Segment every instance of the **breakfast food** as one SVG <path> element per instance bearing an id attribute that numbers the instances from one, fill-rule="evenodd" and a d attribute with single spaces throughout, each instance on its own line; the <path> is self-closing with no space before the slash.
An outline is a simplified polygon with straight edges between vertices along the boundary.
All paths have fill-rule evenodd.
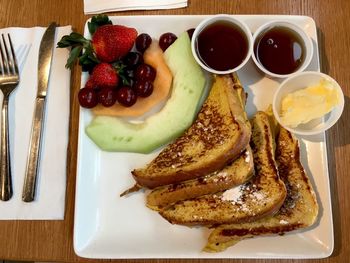
<path id="1" fill-rule="evenodd" d="M 234 77 L 228 75 L 222 76 L 215 76 L 213 85 L 207 99 L 203 105 L 195 121 L 192 125 L 185 133 L 163 149 L 159 155 L 144 168 L 136 169 L 132 171 L 134 178 L 139 185 L 149 188 L 153 188 L 164 185 L 181 182 L 203 176 L 222 168 L 230 162 L 237 158 L 246 148 L 250 140 L 251 130 L 244 111 L 240 97 L 235 87 Z"/>
<path id="2" fill-rule="evenodd" d="M 165 51 L 164 57 L 173 75 L 173 86 L 170 98 L 162 109 L 141 123 L 132 123 L 122 119 L 108 116 L 96 116 L 86 128 L 86 133 L 102 150 L 109 151 L 117 151 L 147 153 L 152 151 L 182 134 L 192 123 L 197 111 L 199 102 L 201 98 L 206 82 L 203 72 L 192 56 L 189 37 L 186 31 Z"/>
<path id="3" fill-rule="evenodd" d="M 274 157 L 274 144 L 273 137 L 268 116 L 263 112 L 258 112 L 251 121 L 252 125 L 252 134 L 251 145 L 253 152 L 255 171 L 255 176 L 247 183 L 225 191 L 193 199 L 181 201 L 160 211 L 160 215 L 173 224 L 192 225 L 205 225 L 209 226 L 214 225 L 231 223 L 250 222 L 276 213 L 282 205 L 286 196 L 286 188 L 283 182 L 279 177 Z"/>
<path id="4" fill-rule="evenodd" d="M 100 15 L 92 18 L 88 26 L 90 32 L 92 36 L 91 40 L 84 38 L 81 34 L 74 32 L 69 35 L 65 35 L 57 44 L 59 48 L 63 48 L 72 47 L 69 58 L 66 65 L 67 68 L 71 68 L 77 60 L 82 67 L 83 71 L 91 71 L 95 66 L 101 62 L 111 63 L 116 61 L 127 54 L 133 47 L 137 34 L 137 30 L 134 28 L 128 27 L 121 25 L 112 25 L 112 23 L 107 16 Z"/>
<path id="5" fill-rule="evenodd" d="M 159 44 L 162 50 L 164 51 L 172 44 L 176 41 L 177 37 L 176 35 L 170 32 L 168 32 L 163 34 L 162 34 L 159 39 Z"/>
<path id="6" fill-rule="evenodd" d="M 144 53 L 145 50 L 151 45 L 152 41 L 152 40 L 151 36 L 146 33 L 142 33 L 136 38 L 135 45 L 136 48 L 139 52 Z"/>
<path id="7" fill-rule="evenodd" d="M 242 184 L 248 181 L 254 175 L 253 154 L 249 145 L 246 150 L 234 161 L 226 166 L 221 170 L 219 170 L 205 176 L 175 184 L 168 185 L 154 189 L 152 192 L 147 195 L 146 205 L 153 210 L 159 211 L 179 201 L 186 200 L 209 194 L 212 194 L 223 191 Z"/>
<path id="8" fill-rule="evenodd" d="M 279 211 L 274 215 L 252 222 L 245 222 L 240 224 L 222 225 L 214 229 L 210 235 L 205 250 L 211 252 L 216 252 L 224 250 L 228 247 L 233 245 L 243 239 L 251 237 L 263 235 L 282 234 L 289 231 L 308 227 L 314 224 L 318 214 L 318 205 L 312 185 L 300 161 L 300 151 L 297 139 L 288 131 L 281 127 L 277 140 L 276 151 L 276 159 L 280 176 L 287 188 L 287 196 L 285 201 Z"/>
<path id="9" fill-rule="evenodd" d="M 91 88 L 95 88 L 93 86 L 98 86 L 100 88 L 113 88 L 117 86 L 119 81 L 119 78 L 115 70 L 111 64 L 107 63 L 101 63 L 97 65 L 96 65 L 92 71 L 92 73 L 89 80 L 89 85 L 93 85 Z"/>
<path id="10" fill-rule="evenodd" d="M 175 41 L 177 37 L 173 33 L 171 38 L 167 37 L 170 33 L 163 34 L 160 39 L 161 42 L 160 47 L 148 34 L 144 33 L 137 35 L 137 30 L 131 27 L 127 27 L 123 25 L 113 25 L 107 16 L 103 15 L 93 16 L 88 25 L 89 31 L 92 37 L 91 40 L 85 38 L 81 35 L 74 32 L 69 35 L 65 35 L 58 43 L 59 48 L 73 47 L 66 65 L 67 68 L 71 68 L 75 61 L 79 61 L 83 71 L 87 71 L 91 74 L 83 88 L 79 90 L 78 99 L 80 106 L 91 109 L 95 115 L 112 116 L 122 116 L 131 117 L 140 116 L 149 111 L 157 105 L 161 103 L 167 97 L 171 87 L 172 77 L 171 73 L 164 60 L 161 47 L 164 48 L 164 39 L 168 40 L 167 47 Z M 133 50 L 134 45 L 137 51 Z"/>
<path id="11" fill-rule="evenodd" d="M 278 179 L 278 174 L 274 168 L 273 131 L 265 128 L 267 124 L 264 114 L 258 113 L 253 122 L 253 137 L 252 142 L 255 158 L 248 142 L 244 148 L 241 141 L 250 140 L 243 136 L 230 146 L 238 152 L 218 165 L 212 166 L 194 156 L 195 170 L 203 169 L 203 173 L 192 173 L 190 169 L 181 177 L 182 167 L 176 167 L 178 158 L 185 157 L 192 158 L 197 149 L 192 144 L 191 155 L 186 155 L 183 151 L 169 150 L 175 154 L 166 167 L 156 175 L 154 181 L 149 181 L 148 171 L 146 171 L 146 183 L 134 170 L 134 175 L 139 187 L 148 187 L 152 190 L 147 192 L 147 206 L 157 211 L 170 222 L 187 225 L 215 226 L 219 224 L 208 240 L 207 250 L 220 251 L 240 239 L 250 236 L 272 233 L 281 233 L 290 228 L 304 227 L 313 223 L 317 214 L 317 206 L 312 206 L 311 198 L 306 201 L 313 208 L 305 214 L 305 218 L 301 218 L 305 210 L 302 206 L 297 216 L 282 216 L 281 212 L 287 205 L 291 214 L 295 212 L 287 200 L 293 198 L 287 181 Z M 181 70 L 192 73 L 187 67 L 189 63 L 184 59 L 179 59 L 177 53 L 187 49 L 178 44 L 182 40 L 182 36 L 169 46 L 164 47 L 169 64 L 177 64 L 170 74 L 165 73 L 170 71 L 157 41 L 146 34 L 140 34 L 135 41 L 136 51 L 130 51 L 120 60 L 128 67 L 124 72 L 131 76 L 136 76 L 145 83 L 136 82 L 126 85 L 116 69 L 118 84 L 97 84 L 106 87 L 98 91 L 97 101 L 92 99 L 92 90 L 96 90 L 97 81 L 91 76 L 85 86 L 90 92 L 85 91 L 85 97 L 98 105 L 92 109 L 93 114 L 101 115 L 137 117 L 145 113 L 160 101 L 157 92 L 161 90 L 165 100 L 168 95 L 174 73 L 174 85 L 169 101 L 164 108 L 142 124 L 130 123 L 121 118 L 96 117 L 89 127 L 90 134 L 102 142 L 104 149 L 110 151 L 127 151 L 148 153 L 180 135 L 185 128 L 173 135 L 168 132 L 181 126 L 178 122 L 186 122 L 190 126 L 198 111 L 201 103 L 195 99 L 191 112 L 183 110 L 183 105 L 190 102 L 192 91 L 187 88 L 175 93 L 175 89 L 182 88 L 184 83 L 188 87 L 203 80 L 202 76 L 197 79 L 191 74 L 192 80 L 186 79 L 185 73 L 177 74 Z M 244 113 L 245 92 L 238 87 L 239 80 L 234 76 L 216 76 L 216 85 L 231 86 L 236 94 L 232 95 L 224 86 L 224 92 L 216 92 L 218 105 L 240 113 L 233 117 L 243 133 L 250 133 L 251 128 Z M 211 135 L 210 126 L 205 123 L 209 114 L 204 107 L 200 113 L 206 116 L 192 124 L 201 132 L 201 136 Z M 110 101 L 117 100 L 111 86 L 118 86 L 118 90 L 130 103 L 131 107 L 123 107 L 121 101 L 111 105 Z M 222 148 L 213 153 L 204 152 L 206 161 L 216 154 L 227 154 L 232 149 Z M 277 150 L 276 157 L 279 171 L 281 174 L 281 166 L 279 160 L 283 154 Z M 293 160 L 288 160 L 289 167 L 296 175 Z M 261 233 L 261 224 L 270 227 L 267 232 Z M 283 201 L 286 194 L 282 181 L 287 184 L 287 198 Z M 221 137 L 221 132 L 218 128 L 213 136 Z M 176 168 L 174 176 L 165 173 Z M 228 96 L 228 100 L 231 105 L 227 107 L 224 96 Z M 271 227 L 279 224 L 277 232 Z M 182 95 L 176 101 L 174 94 Z M 236 133 L 226 136 L 234 139 Z M 92 72 L 100 65 L 109 63 L 102 62 L 98 64 Z M 254 175 L 254 160 L 256 164 L 256 175 Z M 165 180 L 158 178 L 164 175 L 168 176 Z M 231 123 L 224 121 L 225 125 L 231 126 Z M 290 143 L 279 138 L 279 142 Z M 229 84 L 222 85 L 227 79 Z M 226 119 L 216 115 L 217 119 Z M 197 142 L 193 138 L 190 143 Z M 285 226 L 282 232 L 280 226 Z M 115 107 L 119 108 L 116 114 Z M 166 80 L 156 81 L 161 78 Z M 194 95 L 200 97 L 200 93 Z M 153 100 L 156 94 L 157 99 Z"/>
<path id="12" fill-rule="evenodd" d="M 98 28 L 93 35 L 91 41 L 93 49 L 97 57 L 100 61 L 107 62 L 113 62 L 121 58 L 127 54 L 132 48 L 134 44 L 137 34 L 136 29 L 120 25 L 103 25 Z"/>
<path id="13" fill-rule="evenodd" d="M 281 122 L 285 125 L 294 128 L 300 124 L 304 124 L 314 119 L 319 118 L 330 112 L 335 106 L 339 104 L 339 95 L 336 89 L 332 87 L 332 83 L 328 82 L 328 81 L 324 79 L 316 85 L 304 88 L 301 89 L 288 94 L 282 99 L 281 106 Z"/>
<path id="14" fill-rule="evenodd" d="M 164 101 L 169 94 L 171 89 L 173 76 L 171 72 L 165 61 L 163 52 L 160 48 L 157 41 L 153 41 L 150 45 L 144 52 L 143 57 L 143 61 L 147 64 L 153 67 L 157 73 L 153 82 L 153 91 L 150 95 L 145 98 L 139 97 L 136 102 L 132 107 L 125 107 L 117 103 L 110 107 L 103 107 L 102 105 L 98 105 L 91 110 L 95 115 L 112 116 L 124 116 L 135 117 L 140 116 L 151 110 L 154 106 Z M 135 83 L 136 86 L 138 83 Z"/>
<path id="15" fill-rule="evenodd" d="M 253 176 L 254 172 L 253 154 L 250 146 L 248 145 L 245 151 L 235 160 L 230 163 L 222 169 L 201 177 L 195 179 L 159 187 L 155 189 L 147 195 L 147 206 L 152 209 L 158 211 L 170 205 L 179 201 L 195 198 L 204 195 L 215 193 L 226 190 L 235 186 L 240 185 L 248 181 Z M 243 109 L 246 101 L 246 95 L 236 74 L 232 76 L 234 84 L 234 88 L 237 92 Z M 249 124 L 247 117 L 244 113 L 243 117 L 248 125 Z"/>

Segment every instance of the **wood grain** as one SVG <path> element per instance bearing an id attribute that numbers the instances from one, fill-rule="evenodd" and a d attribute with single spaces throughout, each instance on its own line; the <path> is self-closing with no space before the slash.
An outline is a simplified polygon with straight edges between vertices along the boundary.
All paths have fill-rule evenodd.
<path id="1" fill-rule="evenodd" d="M 350 256 L 350 227 L 349 223 L 350 211 L 350 176 L 348 176 L 350 168 L 350 97 L 350 62 L 350 36 L 348 32 L 350 28 L 350 1 L 346 0 L 230 0 L 189 0 L 189 7 L 180 9 L 159 11 L 141 11 L 114 13 L 114 15 L 153 15 L 176 14 L 180 15 L 225 13 L 234 14 L 283 14 L 306 15 L 312 17 L 318 26 L 320 55 L 322 63 L 322 70 L 335 78 L 343 88 L 346 98 L 345 110 L 341 119 L 327 134 L 328 144 L 328 157 L 333 209 L 335 237 L 335 249 L 333 255 L 322 262 L 347 262 Z M 0 221 L 0 258 L 16 260 L 82 262 L 88 261 L 76 256 L 73 249 L 73 228 L 77 148 L 78 116 L 77 92 L 80 86 L 80 71 L 77 66 L 72 72 L 71 87 L 71 94 L 70 139 L 68 153 L 67 180 L 67 193 L 65 219 L 61 221 Z M 39 26 L 46 26 L 53 20 L 62 25 L 72 25 L 75 31 L 83 32 L 83 25 L 89 17 L 83 14 L 83 0 L 67 0 L 54 1 L 42 0 L 0 0 L 0 28 L 14 26 L 26 27 Z M 153 260 L 153 262 L 184 262 L 186 260 Z M 192 262 L 203 262 L 206 260 L 188 260 Z M 221 263 L 232 260 L 215 260 Z M 257 260 L 253 262 L 265 262 L 268 260 Z M 320 260 L 311 260 L 310 262 L 321 262 Z M 147 260 L 137 260 L 137 262 L 144 262 Z M 239 263 L 244 260 L 234 260 Z M 295 260 L 286 260 L 287 263 Z M 283 260 L 274 260 L 278 262 Z"/>

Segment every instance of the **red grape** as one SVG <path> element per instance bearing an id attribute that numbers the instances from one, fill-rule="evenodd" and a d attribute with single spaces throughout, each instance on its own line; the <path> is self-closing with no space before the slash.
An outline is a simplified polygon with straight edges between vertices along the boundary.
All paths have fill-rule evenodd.
<path id="1" fill-rule="evenodd" d="M 136 38 L 135 43 L 136 48 L 139 52 L 144 53 L 145 50 L 149 47 L 152 42 L 152 39 L 149 34 L 143 33 Z"/>
<path id="2" fill-rule="evenodd" d="M 156 76 L 156 70 L 151 66 L 147 64 L 142 64 L 138 66 L 135 73 L 135 78 L 138 80 L 143 80 L 154 81 L 154 80 Z"/>
<path id="3" fill-rule="evenodd" d="M 135 76 L 135 70 L 133 69 L 126 69 L 125 72 L 126 77 L 130 78 L 128 79 L 133 79 Z"/>
<path id="4" fill-rule="evenodd" d="M 136 103 L 137 97 L 135 93 L 131 88 L 127 86 L 124 86 L 117 90 L 117 101 L 124 106 L 129 107 Z"/>
<path id="5" fill-rule="evenodd" d="M 147 97 L 151 95 L 153 91 L 153 86 L 152 82 L 143 80 L 140 80 L 136 81 L 133 87 L 133 88 L 138 96 L 143 97 Z"/>
<path id="6" fill-rule="evenodd" d="M 177 36 L 174 34 L 169 32 L 161 35 L 159 39 L 159 44 L 160 48 L 164 51 L 177 39 Z"/>
<path id="7" fill-rule="evenodd" d="M 78 100 L 80 105 L 85 108 L 91 108 L 95 107 L 98 103 L 98 98 L 97 94 L 95 90 L 90 88 L 81 88 L 78 94 Z"/>
<path id="8" fill-rule="evenodd" d="M 128 69 L 130 69 L 136 67 L 138 65 L 143 63 L 143 58 L 142 54 L 141 54 L 137 52 L 129 52 L 123 59 L 124 64 L 126 65 Z"/>
<path id="9" fill-rule="evenodd" d="M 187 30 L 187 32 L 189 36 L 189 37 L 192 41 L 192 37 L 195 30 L 195 28 L 191 28 Z"/>
<path id="10" fill-rule="evenodd" d="M 98 100 L 102 105 L 106 107 L 110 107 L 115 104 L 116 100 L 117 100 L 116 95 L 116 89 L 108 87 L 105 87 L 100 90 L 98 94 Z"/>

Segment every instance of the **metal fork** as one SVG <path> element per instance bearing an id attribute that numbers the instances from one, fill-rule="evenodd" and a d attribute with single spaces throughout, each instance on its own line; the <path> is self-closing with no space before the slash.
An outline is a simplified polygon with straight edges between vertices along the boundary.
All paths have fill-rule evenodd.
<path id="1" fill-rule="evenodd" d="M 1 114 L 1 141 L 0 164 L 0 199 L 4 201 L 9 200 L 12 196 L 13 192 L 12 188 L 11 167 L 9 148 L 9 132 L 8 113 L 9 97 L 12 92 L 17 86 L 20 80 L 18 66 L 14 50 L 11 39 L 9 34 L 7 34 L 8 40 L 7 42 L 4 35 L 2 33 L 0 41 L 0 89 L 3 94 L 3 102 Z"/>

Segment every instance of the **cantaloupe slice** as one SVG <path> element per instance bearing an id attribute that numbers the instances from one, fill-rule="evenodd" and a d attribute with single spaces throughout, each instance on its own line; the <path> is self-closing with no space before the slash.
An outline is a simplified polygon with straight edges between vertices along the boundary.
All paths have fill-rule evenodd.
<path id="1" fill-rule="evenodd" d="M 97 115 L 112 116 L 116 116 L 135 117 L 140 116 L 151 110 L 155 106 L 159 103 L 166 99 L 168 95 L 171 88 L 172 82 L 172 75 L 165 61 L 163 56 L 163 52 L 159 46 L 157 41 L 153 40 L 151 45 L 149 47 L 144 53 L 143 57 L 145 63 L 150 65 L 157 70 L 156 77 L 153 83 L 154 90 L 152 94 L 148 97 L 144 98 L 138 96 L 137 102 L 133 106 L 129 107 L 125 107 L 117 103 L 110 107 L 105 107 L 101 105 L 98 105 L 92 109 L 93 114 Z"/>

